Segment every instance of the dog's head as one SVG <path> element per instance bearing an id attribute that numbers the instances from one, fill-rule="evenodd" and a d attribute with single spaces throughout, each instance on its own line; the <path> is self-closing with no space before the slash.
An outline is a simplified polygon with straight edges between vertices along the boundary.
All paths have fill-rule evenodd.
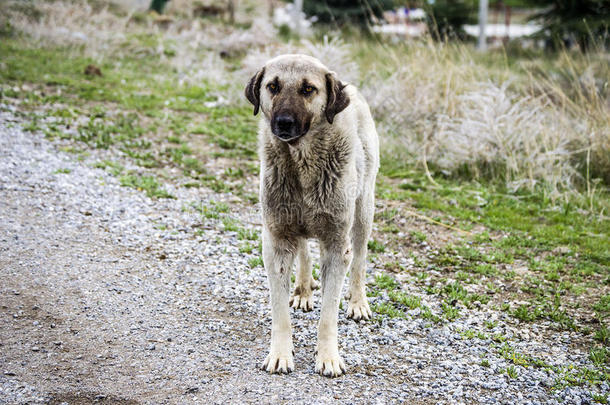
<path id="1" fill-rule="evenodd" d="M 269 122 L 273 134 L 280 140 L 294 144 L 313 127 L 324 122 L 332 124 L 336 114 L 344 110 L 349 104 L 350 100 L 344 89 L 345 85 L 337 79 L 335 73 L 330 71 L 318 60 L 312 57 L 304 55 L 281 55 L 271 60 L 251 78 L 245 90 L 246 97 L 254 106 L 254 114 L 261 110 Z"/>

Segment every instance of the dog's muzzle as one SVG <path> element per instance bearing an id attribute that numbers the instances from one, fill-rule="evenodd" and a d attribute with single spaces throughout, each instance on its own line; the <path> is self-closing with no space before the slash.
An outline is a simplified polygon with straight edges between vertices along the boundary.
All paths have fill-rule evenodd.
<path id="1" fill-rule="evenodd" d="M 301 122 L 292 115 L 284 113 L 273 116 L 271 124 L 272 133 L 281 140 L 287 142 L 295 141 L 297 139 L 306 134 L 309 129 L 309 124 L 306 124 L 304 129 L 302 126 Z"/>

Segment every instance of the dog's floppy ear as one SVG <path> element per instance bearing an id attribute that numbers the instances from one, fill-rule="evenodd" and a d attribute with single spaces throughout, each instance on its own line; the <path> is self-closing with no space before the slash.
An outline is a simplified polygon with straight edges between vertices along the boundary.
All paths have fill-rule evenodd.
<path id="1" fill-rule="evenodd" d="M 254 115 L 258 114 L 260 103 L 260 89 L 265 70 L 264 66 L 260 71 L 255 74 L 250 80 L 245 90 L 245 95 L 249 102 L 254 105 Z"/>
<path id="2" fill-rule="evenodd" d="M 325 75 L 326 79 L 327 103 L 325 113 L 328 122 L 332 125 L 335 115 L 342 111 L 349 105 L 350 101 L 349 97 L 344 90 L 346 86 L 340 81 L 336 77 L 334 73 L 328 73 Z"/>

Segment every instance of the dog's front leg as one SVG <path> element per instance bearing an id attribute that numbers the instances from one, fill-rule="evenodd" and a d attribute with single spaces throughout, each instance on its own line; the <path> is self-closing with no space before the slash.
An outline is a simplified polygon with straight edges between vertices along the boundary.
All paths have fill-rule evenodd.
<path id="1" fill-rule="evenodd" d="M 295 246 L 284 240 L 273 237 L 268 230 L 263 229 L 263 257 L 268 279 L 272 312 L 272 323 L 271 340 L 269 353 L 262 365 L 263 370 L 273 373 L 287 373 L 294 370 L 292 333 L 289 308 L 290 279 L 295 253 Z"/>
<path id="2" fill-rule="evenodd" d="M 322 259 L 321 273 L 322 297 L 321 315 L 319 324 L 316 363 L 315 371 L 322 375 L 332 377 L 341 376 L 345 371 L 345 364 L 338 351 L 337 322 L 340 296 L 345 276 L 353 256 L 351 246 L 346 237 L 345 243 L 322 243 L 321 247 Z"/>

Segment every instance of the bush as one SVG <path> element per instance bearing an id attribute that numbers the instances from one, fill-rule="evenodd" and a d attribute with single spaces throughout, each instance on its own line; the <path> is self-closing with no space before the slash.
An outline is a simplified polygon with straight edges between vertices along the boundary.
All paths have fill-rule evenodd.
<path id="1" fill-rule="evenodd" d="M 463 28 L 464 24 L 472 24 L 477 21 L 476 14 L 476 3 L 471 0 L 437 0 L 433 3 L 426 6 L 428 29 L 434 39 L 444 41 L 444 40 L 455 39 L 463 40 L 467 38 L 467 35 Z"/>
<path id="2" fill-rule="evenodd" d="M 607 46 L 609 37 L 608 33 L 610 26 L 610 3 L 606 0 L 582 0 L 578 1 L 566 0 L 531 0 L 533 4 L 545 8 L 530 18 L 534 20 L 542 20 L 543 27 L 536 36 L 547 39 L 552 47 L 557 48 L 567 45 L 578 44 L 581 50 L 585 51 L 598 41 Z"/>
<path id="3" fill-rule="evenodd" d="M 303 6 L 303 11 L 309 16 L 317 16 L 320 22 L 329 23 L 335 23 L 342 26 L 348 23 L 354 23 L 364 27 L 372 22 L 373 17 L 380 18 L 384 10 L 392 9 L 394 5 L 394 0 L 378 0 L 370 2 L 365 0 L 305 0 Z"/>

